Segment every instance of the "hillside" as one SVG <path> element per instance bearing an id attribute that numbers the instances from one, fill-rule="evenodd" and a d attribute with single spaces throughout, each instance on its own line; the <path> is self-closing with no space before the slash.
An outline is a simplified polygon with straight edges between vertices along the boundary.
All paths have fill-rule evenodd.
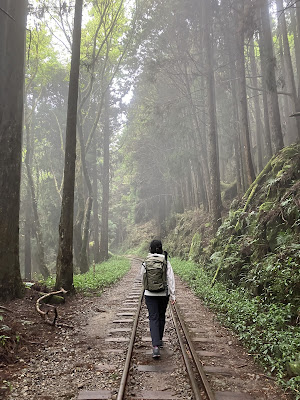
<path id="1" fill-rule="evenodd" d="M 208 213 L 202 209 L 174 215 L 167 221 L 165 229 L 167 233 L 163 239 L 165 247 L 171 255 L 194 261 L 204 267 L 214 280 L 223 281 L 229 288 L 243 287 L 250 291 L 254 296 L 260 296 L 263 301 L 269 303 L 275 303 L 291 304 L 291 323 L 298 321 L 300 304 L 300 274 L 299 270 L 300 254 L 300 145 L 296 144 L 285 148 L 276 156 L 271 159 L 245 194 L 242 199 L 234 199 L 226 216 L 215 237 L 212 237 L 211 227 Z M 132 248 L 139 247 L 139 251 L 146 251 L 148 240 L 156 230 L 154 222 L 137 226 L 131 232 L 130 239 L 127 245 Z"/>
<path id="2" fill-rule="evenodd" d="M 177 256 L 185 260 L 189 259 L 204 267 L 214 280 L 221 281 L 231 288 L 241 287 L 246 289 L 254 296 L 259 296 L 263 302 L 269 304 L 276 303 L 289 304 L 291 308 L 291 324 L 299 323 L 300 297 L 300 274 L 299 270 L 300 256 L 300 145 L 296 144 L 285 148 L 276 156 L 271 159 L 242 198 L 233 200 L 228 213 L 214 238 L 212 235 L 208 213 L 202 210 L 190 211 L 183 214 L 173 215 L 166 224 L 167 234 L 164 238 L 164 246 L 169 252 L 171 256 Z M 155 230 L 153 223 L 137 227 L 131 233 L 131 242 L 135 248 L 140 246 L 139 250 L 146 251 L 148 239 Z M 134 241 L 133 236 L 140 239 Z"/>
<path id="3" fill-rule="evenodd" d="M 171 255 L 185 259 L 189 259 L 203 266 L 218 280 L 225 282 L 230 287 L 242 286 L 250 290 L 254 296 L 258 295 L 268 302 L 280 302 L 293 305 L 293 315 L 294 321 L 298 316 L 300 301 L 300 275 L 299 271 L 300 251 L 299 237 L 300 233 L 300 145 L 293 145 L 283 149 L 278 155 L 273 157 L 265 167 L 245 194 L 241 200 L 235 199 L 231 204 L 230 209 L 215 237 L 212 237 L 211 228 L 208 214 L 202 210 L 198 210 L 174 215 L 167 223 L 167 234 L 164 239 L 164 244 Z"/>
<path id="4" fill-rule="evenodd" d="M 209 252 L 206 257 L 207 267 L 216 272 L 216 279 L 224 281 L 231 287 L 240 286 L 249 289 L 254 296 L 259 295 L 265 302 L 291 304 L 292 319 L 294 323 L 298 317 L 300 304 L 300 274 L 299 270 L 300 254 L 300 245 L 299 241 L 300 223 L 300 145 L 293 145 L 282 150 L 277 156 L 272 158 L 241 200 L 236 200 L 232 203 L 229 215 L 223 223 L 212 242 Z"/>

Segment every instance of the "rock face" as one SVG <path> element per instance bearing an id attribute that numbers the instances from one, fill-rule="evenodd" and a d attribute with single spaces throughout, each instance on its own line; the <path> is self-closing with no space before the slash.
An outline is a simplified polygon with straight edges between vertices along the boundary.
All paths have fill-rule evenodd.
<path id="1" fill-rule="evenodd" d="M 293 318 L 297 318 L 300 305 L 300 274 L 299 270 L 300 258 L 300 145 L 296 144 L 285 148 L 275 157 L 271 159 L 240 201 L 233 201 L 228 218 L 224 221 L 212 243 L 211 251 L 206 261 L 213 272 L 218 269 L 217 279 L 224 281 L 229 285 L 246 287 L 255 295 L 263 296 L 265 301 L 275 302 L 292 305 Z"/>

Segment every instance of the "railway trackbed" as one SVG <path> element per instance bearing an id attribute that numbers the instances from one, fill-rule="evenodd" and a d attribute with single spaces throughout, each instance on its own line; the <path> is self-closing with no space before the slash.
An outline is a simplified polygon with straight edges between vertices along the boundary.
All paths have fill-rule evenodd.
<path id="1" fill-rule="evenodd" d="M 77 400 L 86 400 L 108 399 L 117 400 L 251 400 L 278 399 L 283 397 L 274 397 L 274 393 L 269 396 L 268 379 L 262 375 L 254 374 L 248 371 L 248 365 L 252 362 L 248 355 L 242 351 L 239 357 L 233 358 L 228 349 L 236 347 L 235 339 L 227 335 L 225 330 L 207 315 L 203 309 L 197 311 L 197 305 L 182 283 L 177 284 L 177 303 L 173 306 L 169 305 L 167 313 L 167 321 L 163 348 L 159 359 L 152 359 L 151 342 L 148 321 L 147 310 L 143 300 L 141 283 L 137 274 L 114 318 L 109 324 L 105 341 L 106 345 L 102 363 L 97 366 L 100 373 L 113 375 L 117 371 L 114 381 L 110 380 L 109 387 L 103 387 L 96 390 L 80 390 Z M 137 265 L 137 271 L 139 260 L 133 260 Z M 116 355 L 120 356 L 116 365 Z M 112 356 L 113 364 L 109 361 Z"/>

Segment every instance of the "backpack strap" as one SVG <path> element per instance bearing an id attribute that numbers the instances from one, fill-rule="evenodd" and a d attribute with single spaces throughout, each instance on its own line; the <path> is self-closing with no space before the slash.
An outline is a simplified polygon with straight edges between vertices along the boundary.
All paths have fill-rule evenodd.
<path id="1" fill-rule="evenodd" d="M 167 264 L 167 259 L 168 255 L 167 251 L 164 251 L 165 259 Z"/>

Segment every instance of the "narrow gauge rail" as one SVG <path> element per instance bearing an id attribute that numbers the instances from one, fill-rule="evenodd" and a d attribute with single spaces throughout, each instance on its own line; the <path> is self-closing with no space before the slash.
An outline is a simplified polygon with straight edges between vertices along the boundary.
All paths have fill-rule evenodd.
<path id="1" fill-rule="evenodd" d="M 185 303 L 179 300 L 175 305 L 168 307 L 168 325 L 172 325 L 173 332 L 176 332 L 182 355 L 178 357 L 184 360 L 185 365 L 182 369 L 182 374 L 187 373 L 191 388 L 189 390 L 190 395 L 178 393 L 178 388 L 181 382 L 178 382 L 178 375 L 170 391 L 170 385 L 161 385 L 157 384 L 163 374 L 166 370 L 163 365 L 172 363 L 172 352 L 168 348 L 163 350 L 161 360 L 152 360 L 150 349 L 151 346 L 150 337 L 142 339 L 137 334 L 139 326 L 143 324 L 145 332 L 148 323 L 145 307 L 143 303 L 143 293 L 141 293 L 141 281 L 136 279 L 132 292 L 123 303 L 125 307 L 129 304 L 135 304 L 134 320 L 131 320 L 132 328 L 120 328 L 119 331 L 131 331 L 129 341 L 127 348 L 127 353 L 119 386 L 115 391 L 101 390 L 89 392 L 85 391 L 80 392 L 77 400 L 96 400 L 100 399 L 119 400 L 129 400 L 133 399 L 140 400 L 173 400 L 183 399 L 196 400 L 250 400 L 253 398 L 246 393 L 223 392 L 223 393 L 213 391 L 208 380 L 200 359 L 195 347 L 189 331 L 182 315 L 181 308 L 184 310 Z M 135 387 L 135 378 L 134 374 L 137 372 L 159 372 L 161 367 L 162 374 L 156 375 L 154 385 L 146 386 Z M 140 345 L 141 340 L 149 340 L 146 345 Z M 130 321 L 123 319 L 115 322 L 125 323 Z M 148 346 L 148 352 L 140 348 Z M 125 313 L 117 315 L 129 315 Z M 147 365 L 135 365 L 143 363 Z M 171 372 L 172 368 L 166 371 Z M 120 343 L 124 340 L 119 339 Z M 140 349 L 140 355 L 138 351 L 139 347 Z M 152 390 L 154 386 L 156 390 Z M 144 369 L 138 368 L 145 367 Z"/>
<path id="2" fill-rule="evenodd" d="M 173 323 L 177 334 L 188 375 L 194 395 L 194 400 L 216 400 L 209 384 L 202 366 L 197 355 L 189 334 L 179 310 L 176 304 L 174 306 L 170 306 Z M 123 400 L 125 395 L 125 391 L 129 372 L 138 323 L 143 297 L 143 293 L 142 293 L 139 300 L 138 309 L 136 314 L 126 359 L 122 377 L 118 393 L 117 400 Z M 202 386 L 202 392 L 200 389 Z"/>

